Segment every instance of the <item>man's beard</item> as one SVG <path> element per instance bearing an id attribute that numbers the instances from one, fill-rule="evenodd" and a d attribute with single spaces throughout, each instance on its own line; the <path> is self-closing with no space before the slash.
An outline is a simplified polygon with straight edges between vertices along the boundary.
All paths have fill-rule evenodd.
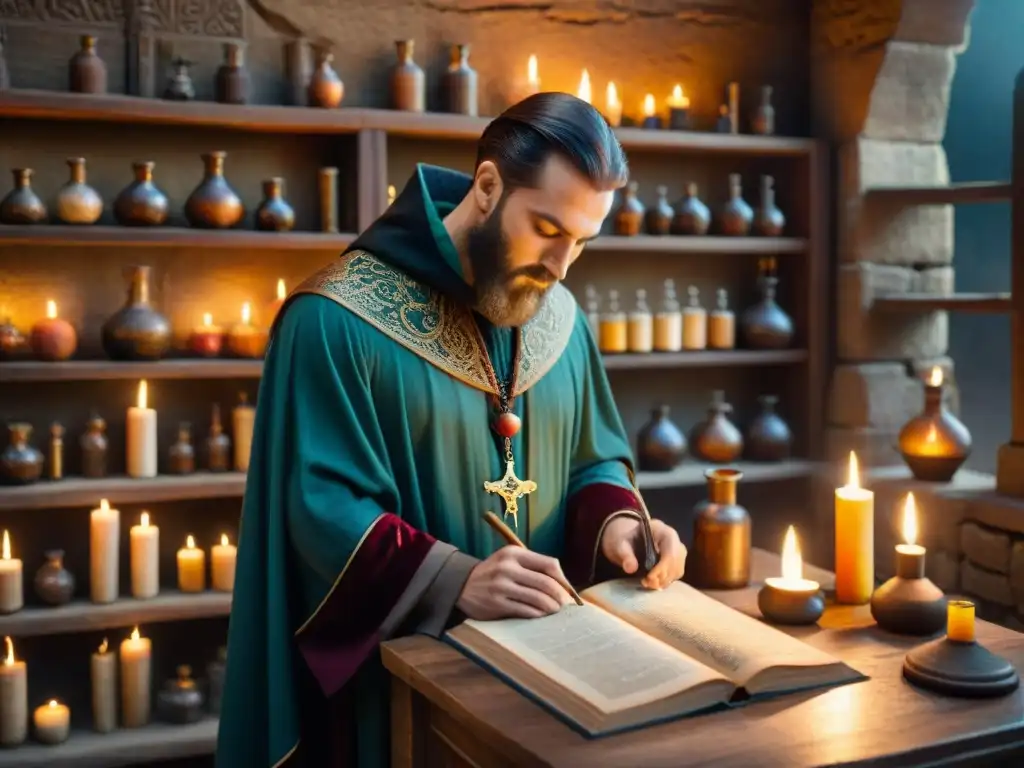
<path id="1" fill-rule="evenodd" d="M 513 270 L 509 268 L 509 244 L 502 227 L 502 212 L 505 204 L 503 199 L 488 218 L 470 231 L 467 240 L 467 256 L 473 272 L 475 303 L 474 309 L 497 327 L 520 327 L 535 316 L 554 283 L 552 275 L 543 265 L 537 264 Z"/>

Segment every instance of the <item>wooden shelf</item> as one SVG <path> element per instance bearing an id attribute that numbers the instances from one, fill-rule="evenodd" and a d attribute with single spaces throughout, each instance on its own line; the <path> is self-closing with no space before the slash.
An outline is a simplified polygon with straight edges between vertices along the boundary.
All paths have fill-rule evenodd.
<path id="1" fill-rule="evenodd" d="M 394 136 L 448 140 L 476 140 L 491 119 L 436 113 L 416 113 L 379 109 L 348 107 L 332 110 L 286 106 L 258 105 L 235 106 L 206 102 L 177 102 L 120 95 L 99 96 L 50 91 L 11 89 L 0 92 L 0 118 L 15 118 L 209 127 L 260 133 L 303 134 L 349 134 L 362 130 L 382 130 Z M 706 152 L 771 155 L 807 155 L 817 146 L 813 139 L 623 128 L 615 131 L 626 150 L 662 152 Z"/>
<path id="2" fill-rule="evenodd" d="M 806 361 L 808 356 L 806 350 L 795 349 L 791 350 L 769 350 L 765 351 L 751 350 L 696 351 L 672 353 L 665 352 L 655 353 L 627 353 L 603 356 L 606 369 L 610 371 L 674 368 L 764 366 L 797 364 Z"/>
<path id="3" fill-rule="evenodd" d="M 119 768 L 144 764 L 151 761 L 192 758 L 211 755 L 215 753 L 219 719 L 208 717 L 196 723 L 187 725 L 175 725 L 159 723 L 135 729 L 122 729 L 104 735 L 84 730 L 73 730 L 68 740 L 61 745 L 51 746 L 30 743 L 14 748 L 0 750 L 0 768 Z"/>
<path id="4" fill-rule="evenodd" d="M 143 600 L 125 597 L 109 604 L 101 605 L 84 600 L 79 600 L 60 607 L 27 607 L 16 613 L 0 617 L 0 636 L 25 637 L 96 631 L 178 621 L 228 616 L 231 608 L 231 594 L 211 591 L 193 594 L 166 591 L 151 599 Z"/>
<path id="5" fill-rule="evenodd" d="M 816 474 L 821 465 L 817 462 L 795 459 L 776 463 L 737 462 L 726 465 L 716 465 L 693 463 L 686 463 L 669 472 L 638 472 L 636 476 L 637 484 L 641 491 L 694 487 L 703 487 L 707 482 L 704 476 L 705 471 L 716 466 L 726 466 L 743 471 L 743 483 L 779 481 L 809 477 Z"/>
<path id="6" fill-rule="evenodd" d="M 972 182 L 930 187 L 882 187 L 869 189 L 866 194 L 869 200 L 878 201 L 897 207 L 1002 202 L 1011 198 L 1011 184 L 1007 182 Z"/>
<path id="7" fill-rule="evenodd" d="M 715 236 L 661 236 L 642 235 L 633 237 L 613 236 L 602 236 L 588 244 L 585 249 L 586 253 L 603 252 L 663 253 L 743 254 L 801 254 L 807 251 L 807 240 L 800 238 L 735 237 Z"/>
<path id="8" fill-rule="evenodd" d="M 240 498 L 244 492 L 246 476 L 241 472 L 208 473 L 198 472 L 191 475 L 165 475 L 150 479 L 135 479 L 124 477 L 112 477 L 99 479 L 69 478 L 57 481 L 44 480 L 31 485 L 0 487 L 0 510 L 31 510 L 78 507 L 95 508 L 101 499 L 107 499 L 112 505 L 150 503 L 222 498 Z"/>
<path id="9" fill-rule="evenodd" d="M 873 306 L 877 310 L 887 312 L 911 312 L 953 311 L 962 313 L 985 314 L 1003 314 L 1011 311 L 1011 293 L 968 293 L 945 295 L 918 293 L 885 296 L 874 299 Z"/>
<path id="10" fill-rule="evenodd" d="M 236 229 L 226 230 L 211 230 L 165 227 L 148 228 L 143 227 L 45 225 L 0 225 L 0 246 L 138 247 L 221 248 L 256 250 L 272 250 L 343 251 L 357 236 L 351 233 L 289 232 L 266 232 Z"/>

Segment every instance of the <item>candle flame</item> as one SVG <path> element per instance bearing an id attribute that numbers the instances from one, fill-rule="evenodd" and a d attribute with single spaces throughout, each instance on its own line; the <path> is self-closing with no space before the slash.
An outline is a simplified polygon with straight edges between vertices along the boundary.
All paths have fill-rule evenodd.
<path id="1" fill-rule="evenodd" d="M 674 86 L 672 93 L 672 97 L 673 101 L 677 103 L 681 103 L 684 97 L 682 87 L 682 86 L 678 84 Z"/>
<path id="2" fill-rule="evenodd" d="M 860 489 L 859 467 L 857 458 L 855 452 L 851 451 L 849 459 L 847 484 L 846 487 L 852 489 Z"/>
<path id="3" fill-rule="evenodd" d="M 193 535 L 188 535 L 186 541 L 186 549 L 195 549 L 195 543 Z"/>
<path id="4" fill-rule="evenodd" d="M 618 108 L 620 104 L 616 84 L 611 80 L 607 85 L 606 92 L 606 106 L 610 109 Z"/>
<path id="5" fill-rule="evenodd" d="M 9 666 L 15 664 L 15 657 L 13 643 L 9 636 L 5 636 L 6 655 L 4 660 L 4 664 Z"/>
<path id="6" fill-rule="evenodd" d="M 109 512 L 110 510 L 109 503 L 107 499 L 101 499 L 100 504 L 100 510 L 104 512 Z"/>
<path id="7" fill-rule="evenodd" d="M 589 73 L 587 69 L 583 69 L 579 85 L 577 91 L 577 97 L 582 100 L 590 104 L 592 100 L 592 93 L 590 77 Z"/>
<path id="8" fill-rule="evenodd" d="M 8 530 L 5 529 L 3 533 L 2 546 L 2 560 L 11 560 L 11 547 L 9 534 Z"/>
<path id="9" fill-rule="evenodd" d="M 685 96 L 682 86 L 678 84 L 673 87 L 671 95 L 668 102 L 671 107 L 681 109 L 687 109 L 690 105 L 689 98 Z"/>
<path id="10" fill-rule="evenodd" d="M 397 196 L 397 191 L 395 186 L 389 184 L 387 188 L 387 203 L 389 206 L 393 204 Z"/>
<path id="11" fill-rule="evenodd" d="M 782 554 L 782 577 L 787 580 L 798 580 L 802 579 L 802 559 L 796 535 L 794 526 L 789 526 L 785 536 Z"/>
<path id="12" fill-rule="evenodd" d="M 99 647 L 98 653 L 102 654 L 106 654 L 108 651 L 108 639 L 105 637 Z"/>
<path id="13" fill-rule="evenodd" d="M 140 409 L 147 409 L 148 405 L 148 385 L 146 380 L 141 380 L 139 384 L 138 392 L 137 407 Z"/>
<path id="14" fill-rule="evenodd" d="M 286 297 L 286 287 L 284 279 L 278 279 L 277 283 L 276 290 L 277 299 L 283 301 Z"/>
<path id="15" fill-rule="evenodd" d="M 48 300 L 46 303 L 46 315 L 48 319 L 57 319 L 57 306 L 55 300 Z"/>
<path id="16" fill-rule="evenodd" d="M 136 641 L 140 639 L 140 632 L 138 626 L 134 627 L 130 637 L 131 640 Z"/>
<path id="17" fill-rule="evenodd" d="M 918 523 L 916 502 L 913 493 L 908 493 L 905 500 L 902 527 L 902 534 L 906 544 L 913 545 L 917 543 L 918 533 Z"/>
<path id="18" fill-rule="evenodd" d="M 539 80 L 538 69 L 538 61 L 536 55 L 530 55 L 528 59 L 527 74 L 527 79 L 530 84 L 535 83 Z"/>
<path id="19" fill-rule="evenodd" d="M 202 325 L 205 327 L 211 327 L 213 323 L 212 318 L 212 313 L 204 313 L 202 316 Z"/>
<path id="20" fill-rule="evenodd" d="M 931 371 L 928 382 L 930 386 L 937 387 L 943 384 L 944 377 L 942 368 L 939 366 L 934 366 Z"/>
<path id="21" fill-rule="evenodd" d="M 229 545 L 229 539 L 227 535 L 228 534 L 222 534 L 221 537 L 220 541 L 221 545 L 225 547 Z"/>
<path id="22" fill-rule="evenodd" d="M 654 116 L 656 111 L 655 100 L 653 94 L 647 94 L 644 99 L 643 106 L 643 113 L 645 117 L 650 117 Z"/>
<path id="23" fill-rule="evenodd" d="M 150 525 L 150 516 L 148 512 L 142 512 L 140 516 L 140 526 L 143 528 L 148 528 Z"/>
<path id="24" fill-rule="evenodd" d="M 58 704 L 57 700 L 53 699 L 51 699 L 48 703 L 47 707 L 51 708 L 55 708 L 59 705 Z"/>
<path id="25" fill-rule="evenodd" d="M 251 324 L 251 306 L 249 302 L 245 302 L 242 306 L 241 311 L 241 320 L 242 324 L 247 325 Z"/>

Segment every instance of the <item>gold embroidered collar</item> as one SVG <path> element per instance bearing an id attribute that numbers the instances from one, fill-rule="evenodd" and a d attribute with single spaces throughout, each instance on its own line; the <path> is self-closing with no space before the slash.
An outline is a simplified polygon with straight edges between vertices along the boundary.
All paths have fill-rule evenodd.
<path id="1" fill-rule="evenodd" d="M 366 252 L 357 250 L 349 252 L 302 283 L 292 292 L 318 294 L 339 303 L 418 356 L 466 384 L 488 392 L 492 391 L 473 325 L 475 321 L 470 310 Z M 576 304 L 570 292 L 559 283 L 548 295 L 537 315 L 523 327 L 522 350 L 515 394 L 520 395 L 536 383 L 553 367 L 568 344 L 575 324 Z"/>

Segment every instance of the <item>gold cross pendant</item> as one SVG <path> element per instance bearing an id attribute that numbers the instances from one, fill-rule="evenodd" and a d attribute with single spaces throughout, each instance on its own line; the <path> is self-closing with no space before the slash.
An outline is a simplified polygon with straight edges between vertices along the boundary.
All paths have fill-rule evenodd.
<path id="1" fill-rule="evenodd" d="M 496 481 L 484 481 L 484 491 L 499 495 L 505 501 L 504 517 L 512 516 L 514 528 L 518 529 L 518 499 L 527 494 L 537 490 L 537 484 L 530 480 L 520 480 L 516 475 L 514 469 L 514 459 L 508 459 L 504 476 Z"/>

